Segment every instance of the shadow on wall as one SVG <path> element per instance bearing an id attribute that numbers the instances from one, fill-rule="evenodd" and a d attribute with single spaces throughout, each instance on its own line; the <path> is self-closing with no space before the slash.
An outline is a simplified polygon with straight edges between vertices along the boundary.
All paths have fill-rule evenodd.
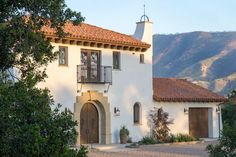
<path id="1" fill-rule="evenodd" d="M 74 112 L 74 105 L 76 98 L 76 93 L 72 91 L 71 90 L 71 89 L 65 86 L 60 85 L 57 89 L 53 90 L 51 90 L 51 92 L 53 95 L 54 101 L 55 99 L 55 104 L 61 104 L 62 106 L 61 110 L 64 110 L 66 106 L 70 111 Z"/>
<path id="2" fill-rule="evenodd" d="M 126 83 L 131 85 L 124 87 L 126 92 L 123 93 L 122 98 L 123 99 L 121 102 L 122 104 L 126 104 L 128 105 L 124 105 L 122 109 L 126 111 L 122 111 L 121 109 L 121 114 L 120 121 L 116 126 L 113 137 L 114 138 L 114 142 L 117 143 L 120 141 L 119 137 L 120 137 L 119 133 L 121 126 L 125 125 L 128 129 L 130 132 L 129 138 L 130 137 L 131 137 L 134 143 L 142 139 L 142 137 L 147 136 L 145 135 L 150 134 L 150 128 L 147 123 L 148 123 L 147 119 L 148 113 L 151 108 L 147 106 L 149 106 L 149 104 L 144 104 L 144 102 L 149 103 L 151 102 L 146 102 L 146 101 L 143 97 L 143 95 L 139 92 L 140 90 L 139 88 L 138 90 L 135 84 L 135 81 L 132 81 L 132 83 Z M 133 119 L 133 107 L 136 102 L 139 102 L 141 105 L 141 110 L 142 108 L 141 114 L 142 112 L 141 119 L 141 123 L 140 125 L 134 124 Z M 128 117 L 123 121 L 122 122 L 122 117 Z"/>
<path id="3" fill-rule="evenodd" d="M 115 138 L 114 140 L 117 144 L 119 140 L 120 142 L 120 132 L 119 134 L 120 130 L 121 129 L 116 129 L 114 132 L 114 136 Z"/>

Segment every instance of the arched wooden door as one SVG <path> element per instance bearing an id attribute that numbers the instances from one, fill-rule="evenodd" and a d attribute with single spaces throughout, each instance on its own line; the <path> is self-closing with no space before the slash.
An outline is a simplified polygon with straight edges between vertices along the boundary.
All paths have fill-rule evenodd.
<path id="1" fill-rule="evenodd" d="M 83 144 L 94 143 L 98 143 L 98 138 L 99 140 L 98 133 L 99 123 L 98 116 L 98 112 L 96 107 L 91 103 L 85 103 L 81 110 L 80 117 L 80 143 Z"/>

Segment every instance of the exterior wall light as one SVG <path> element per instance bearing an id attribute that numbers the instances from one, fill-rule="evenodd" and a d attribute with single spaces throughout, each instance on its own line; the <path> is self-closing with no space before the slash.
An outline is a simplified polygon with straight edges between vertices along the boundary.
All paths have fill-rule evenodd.
<path id="1" fill-rule="evenodd" d="M 186 108 L 184 108 L 184 113 L 187 114 L 188 114 L 188 109 Z"/>
<path id="2" fill-rule="evenodd" d="M 220 109 L 218 108 L 216 108 L 216 113 L 220 113 Z"/>
<path id="3" fill-rule="evenodd" d="M 117 107 L 115 107 L 114 110 L 114 115 L 116 116 L 120 116 L 120 109 Z"/>

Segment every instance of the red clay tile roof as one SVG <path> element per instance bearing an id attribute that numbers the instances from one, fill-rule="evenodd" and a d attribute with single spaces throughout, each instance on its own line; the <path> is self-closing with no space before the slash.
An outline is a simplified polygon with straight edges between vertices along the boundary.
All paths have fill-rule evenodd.
<path id="1" fill-rule="evenodd" d="M 109 43 L 112 44 L 119 44 L 123 46 L 138 46 L 144 48 L 148 48 L 151 46 L 150 45 L 146 43 L 136 39 L 131 36 L 123 34 L 99 27 L 84 23 L 79 24 L 81 25 L 76 26 L 69 22 L 65 24 L 64 32 L 71 34 L 67 37 L 75 39 L 92 41 Z M 48 36 L 54 36 L 55 32 L 55 30 L 49 27 L 46 26 L 42 28 L 42 31 Z"/>
<path id="2" fill-rule="evenodd" d="M 184 79 L 166 78 L 153 78 L 153 92 L 154 92 L 153 96 L 154 100 L 158 101 L 159 102 L 225 102 L 227 99 L 223 97 L 204 88 L 190 82 Z"/>

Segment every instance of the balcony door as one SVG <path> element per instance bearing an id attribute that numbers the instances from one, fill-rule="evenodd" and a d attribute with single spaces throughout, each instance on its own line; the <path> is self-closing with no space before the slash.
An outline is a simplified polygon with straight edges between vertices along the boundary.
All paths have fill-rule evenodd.
<path id="1" fill-rule="evenodd" d="M 98 82 L 100 79 L 100 61 L 100 53 L 99 51 L 91 50 L 82 50 L 81 53 L 81 63 L 83 72 L 82 76 L 82 80 L 90 82 Z"/>

